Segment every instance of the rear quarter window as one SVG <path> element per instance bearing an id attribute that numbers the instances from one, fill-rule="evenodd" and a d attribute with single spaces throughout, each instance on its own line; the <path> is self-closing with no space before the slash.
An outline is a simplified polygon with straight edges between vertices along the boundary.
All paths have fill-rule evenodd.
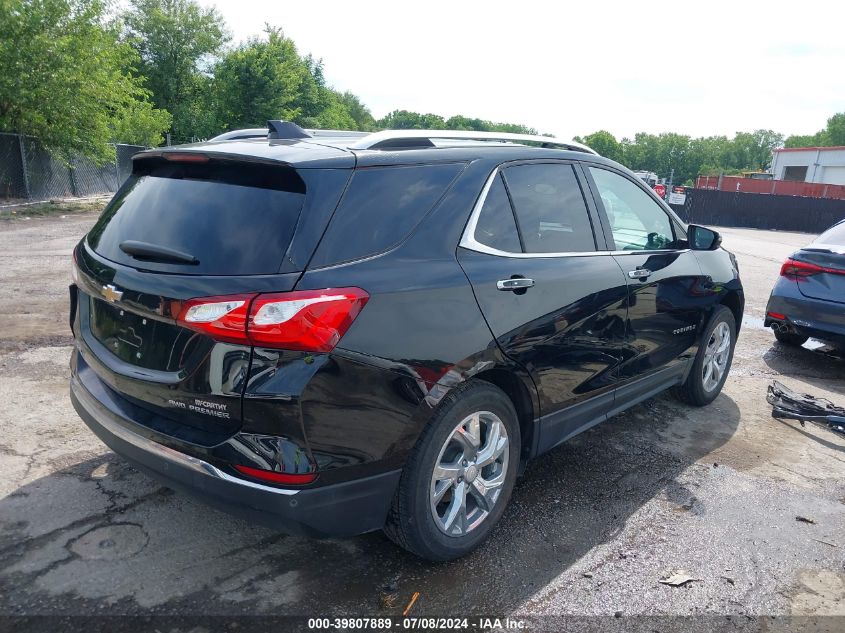
<path id="1" fill-rule="evenodd" d="M 359 259 L 385 252 L 395 247 L 407 237 L 444 194 L 465 165 L 461 164 L 448 164 L 366 168 L 356 171 L 311 262 L 311 267 L 322 267 Z"/>

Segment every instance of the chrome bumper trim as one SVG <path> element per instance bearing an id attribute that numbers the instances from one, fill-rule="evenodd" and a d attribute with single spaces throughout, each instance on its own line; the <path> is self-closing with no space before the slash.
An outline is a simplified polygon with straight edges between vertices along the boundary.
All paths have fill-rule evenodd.
<path id="1" fill-rule="evenodd" d="M 267 486 L 233 476 L 198 458 L 183 453 L 142 436 L 109 419 L 112 414 L 98 401 L 93 397 L 79 380 L 77 376 L 71 376 L 71 384 L 74 394 L 83 406 L 102 427 L 112 434 L 126 442 L 144 451 L 155 455 L 174 464 L 187 468 L 211 478 L 258 490 L 264 492 L 288 496 L 296 495 L 300 490 L 278 488 Z"/>

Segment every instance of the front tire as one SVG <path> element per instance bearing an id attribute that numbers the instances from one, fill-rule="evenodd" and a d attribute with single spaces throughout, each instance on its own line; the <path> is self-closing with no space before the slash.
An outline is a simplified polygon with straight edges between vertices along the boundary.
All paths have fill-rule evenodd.
<path id="1" fill-rule="evenodd" d="M 705 406 L 713 401 L 721 391 L 730 369 L 736 340 L 736 323 L 732 312 L 727 307 L 719 305 L 715 310 L 705 329 L 702 342 L 686 381 L 676 389 L 676 393 L 681 400 L 695 406 Z"/>
<path id="2" fill-rule="evenodd" d="M 391 511 L 384 531 L 391 540 L 414 554 L 431 561 L 444 561 L 461 557 L 478 547 L 487 537 L 502 515 L 511 495 L 519 462 L 521 440 L 517 414 L 509 398 L 494 385 L 478 380 L 456 387 L 445 397 L 433 419 L 418 441 L 403 471 Z"/>

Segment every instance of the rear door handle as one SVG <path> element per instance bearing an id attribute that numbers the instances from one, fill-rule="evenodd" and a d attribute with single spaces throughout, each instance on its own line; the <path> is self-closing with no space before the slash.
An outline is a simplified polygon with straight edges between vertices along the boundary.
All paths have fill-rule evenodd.
<path id="1" fill-rule="evenodd" d="M 535 285 L 534 279 L 522 278 L 511 278 L 497 281 L 497 289 L 503 291 L 511 291 L 530 288 Z"/>
<path id="2" fill-rule="evenodd" d="M 638 268 L 638 269 L 630 271 L 628 273 L 629 278 L 634 279 L 645 279 L 654 274 L 650 270 L 643 268 Z"/>

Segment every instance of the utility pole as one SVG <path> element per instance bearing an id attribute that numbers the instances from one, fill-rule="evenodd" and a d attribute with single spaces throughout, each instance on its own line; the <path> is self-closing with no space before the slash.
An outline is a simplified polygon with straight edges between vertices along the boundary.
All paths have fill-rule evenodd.
<path id="1" fill-rule="evenodd" d="M 28 169 L 26 152 L 24 146 L 24 139 L 23 135 L 18 135 L 18 139 L 21 163 L 23 185 L 26 199 L 31 199 L 31 195 L 30 184 L 28 174 Z"/>

